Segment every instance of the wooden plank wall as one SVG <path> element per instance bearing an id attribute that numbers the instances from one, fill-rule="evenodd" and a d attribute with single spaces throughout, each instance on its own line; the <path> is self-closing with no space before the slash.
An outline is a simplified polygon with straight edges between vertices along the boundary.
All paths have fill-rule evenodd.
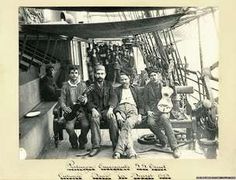
<path id="1" fill-rule="evenodd" d="M 26 113 L 33 109 L 35 106 L 39 104 L 41 100 L 40 99 L 39 82 L 39 78 L 38 78 L 21 85 L 20 84 L 19 91 L 19 118 L 23 117 Z"/>

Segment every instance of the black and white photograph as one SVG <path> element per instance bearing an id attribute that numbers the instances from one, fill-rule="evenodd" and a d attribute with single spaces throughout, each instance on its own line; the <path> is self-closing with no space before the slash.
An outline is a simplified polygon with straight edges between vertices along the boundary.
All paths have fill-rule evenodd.
<path id="1" fill-rule="evenodd" d="M 179 180 L 236 179 L 236 146 L 234 133 L 236 124 L 234 110 L 236 106 L 235 59 L 236 26 L 234 25 L 236 0 L 151 0 L 147 1 L 125 0 L 104 0 L 56 1 L 8 0 L 0 5 L 0 47 L 1 51 L 0 66 L 0 134 L 1 138 L 0 149 L 0 179 L 7 180 L 139 180 Z"/>
<path id="2" fill-rule="evenodd" d="M 18 8 L 18 35 L 19 121 L 19 152 L 18 159 L 23 160 L 86 159 L 94 161 L 102 159 L 114 161 L 134 159 L 138 161 L 144 159 L 152 161 L 163 159 L 217 159 L 221 152 L 218 134 L 221 128 L 218 124 L 219 84 L 219 8 L 212 6 L 199 7 L 195 6 L 137 6 L 132 6 L 22 6 Z"/>

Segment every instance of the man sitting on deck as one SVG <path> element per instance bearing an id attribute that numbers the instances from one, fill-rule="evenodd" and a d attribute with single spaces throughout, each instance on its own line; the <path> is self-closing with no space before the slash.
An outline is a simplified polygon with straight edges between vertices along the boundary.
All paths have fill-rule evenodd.
<path id="1" fill-rule="evenodd" d="M 92 149 L 89 154 L 90 157 L 94 156 L 99 153 L 100 149 L 101 141 L 101 132 L 100 127 L 101 119 L 105 120 L 108 123 L 109 127 L 110 140 L 112 141 L 113 151 L 116 146 L 116 145 L 118 138 L 118 127 L 115 116 L 113 112 L 113 110 L 116 105 L 116 101 L 113 87 L 111 83 L 105 80 L 104 80 L 106 75 L 105 68 L 103 65 L 97 65 L 95 68 L 95 78 L 94 89 L 88 96 L 88 108 L 91 112 L 91 133 Z"/>
<path id="2" fill-rule="evenodd" d="M 136 158 L 137 156 L 133 146 L 133 141 L 131 133 L 132 133 L 132 129 L 137 123 L 141 121 L 141 115 L 138 114 L 138 109 L 136 108 L 140 105 L 140 100 L 138 95 L 138 91 L 135 87 L 131 86 L 130 85 L 130 80 L 129 76 L 123 73 L 121 73 L 121 78 L 120 76 L 121 84 L 123 84 L 115 89 L 116 95 L 117 101 L 118 99 L 118 104 L 115 110 L 118 124 L 119 124 L 120 132 L 117 145 L 116 146 L 113 156 L 114 159 L 120 159 L 121 155 L 123 155 L 126 151 L 128 158 Z"/>
<path id="3" fill-rule="evenodd" d="M 168 141 L 169 141 L 171 149 L 173 150 L 173 155 L 176 159 L 180 157 L 180 153 L 177 146 L 177 141 L 174 134 L 171 123 L 169 119 L 170 115 L 170 113 L 161 112 L 157 107 L 159 101 L 161 100 L 162 96 L 161 89 L 162 91 L 162 76 L 160 70 L 158 69 L 152 68 L 154 69 L 149 69 L 148 73 L 150 80 L 150 81 L 145 87 L 144 91 L 145 111 L 146 111 L 148 116 L 147 123 L 150 129 L 156 136 L 160 141 L 161 145 L 164 147 L 166 147 Z M 162 128 L 163 126 L 166 135 L 165 136 L 162 132 Z"/>
<path id="4" fill-rule="evenodd" d="M 86 111 L 84 107 L 83 107 L 87 102 L 87 96 L 82 93 L 84 93 L 86 89 L 86 85 L 84 82 L 80 82 L 79 77 L 79 71 L 78 66 L 72 66 L 70 67 L 69 68 L 69 80 L 63 84 L 63 86 L 61 91 L 60 104 L 65 114 L 70 114 L 72 111 L 73 106 L 79 101 L 82 105 L 83 106 L 80 106 L 76 113 L 77 113 L 76 117 L 72 119 L 67 119 L 66 122 L 66 130 L 69 135 L 69 140 L 73 149 L 78 149 L 77 135 L 76 134 L 74 128 L 76 120 L 78 119 L 81 125 L 81 133 L 79 137 L 79 149 L 84 149 L 87 142 L 87 136 L 89 129 L 89 122 L 86 115 Z"/>

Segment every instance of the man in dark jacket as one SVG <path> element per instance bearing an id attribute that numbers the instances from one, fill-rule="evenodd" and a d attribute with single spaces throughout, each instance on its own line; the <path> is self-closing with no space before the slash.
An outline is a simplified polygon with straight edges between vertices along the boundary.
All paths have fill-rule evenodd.
<path id="1" fill-rule="evenodd" d="M 50 65 L 46 65 L 46 75 L 40 79 L 40 88 L 41 96 L 44 101 L 57 101 L 59 96 L 59 94 L 57 94 L 57 89 L 58 89 L 56 84 L 54 78 L 55 71 L 53 65 L 49 64 Z"/>
<path id="2" fill-rule="evenodd" d="M 116 100 L 114 92 L 114 90 L 111 83 L 107 81 L 104 80 L 106 75 L 105 68 L 105 67 L 101 65 L 97 65 L 95 68 L 95 77 L 94 90 L 89 94 L 88 99 L 88 108 L 91 112 L 91 133 L 92 149 L 89 154 L 89 156 L 95 156 L 100 150 L 101 138 L 100 123 L 101 119 L 106 120 L 109 126 L 110 139 L 112 140 L 113 151 L 116 146 L 116 145 L 118 138 L 118 126 L 116 120 L 115 115 L 113 112 L 114 107 L 116 107 Z"/>
<path id="3" fill-rule="evenodd" d="M 139 115 L 138 111 L 139 103 L 140 105 L 140 100 L 138 94 L 138 89 L 130 85 L 130 78 L 127 74 L 121 73 L 121 77 L 120 77 L 122 85 L 115 90 L 118 103 L 117 108 L 115 109 L 118 125 L 119 123 L 120 132 L 117 145 L 114 153 L 113 156 L 114 159 L 119 159 L 122 154 L 123 156 L 125 152 L 125 150 L 128 157 L 129 158 L 134 158 L 138 157 L 133 147 L 133 141 L 131 133 L 135 125 L 141 121 L 141 115 Z"/>
<path id="4" fill-rule="evenodd" d="M 159 69 L 149 69 L 148 73 L 150 80 L 150 81 L 145 87 L 144 92 L 145 112 L 147 112 L 148 117 L 147 122 L 151 131 L 156 135 L 163 147 L 165 147 L 169 141 L 170 146 L 173 151 L 173 156 L 178 159 L 180 155 L 180 151 L 178 150 L 177 143 L 171 123 L 169 119 L 170 115 L 170 113 L 164 112 L 162 112 L 157 108 L 158 104 L 162 97 L 162 95 L 161 91 L 163 86 L 162 81 L 162 77 L 161 73 Z M 162 127 L 164 128 L 165 134 L 162 133 Z"/>

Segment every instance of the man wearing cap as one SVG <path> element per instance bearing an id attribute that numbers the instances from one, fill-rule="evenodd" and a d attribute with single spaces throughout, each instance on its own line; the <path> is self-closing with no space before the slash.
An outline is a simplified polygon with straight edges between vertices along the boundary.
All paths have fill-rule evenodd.
<path id="1" fill-rule="evenodd" d="M 161 100 L 162 96 L 161 90 L 162 90 L 163 85 L 162 81 L 162 77 L 160 69 L 157 69 L 153 68 L 148 70 L 148 74 L 150 79 L 150 81 L 145 87 L 144 92 L 145 112 L 146 110 L 148 116 L 147 120 L 147 124 L 148 124 L 150 129 L 156 136 L 160 141 L 160 142 L 163 147 L 167 147 L 166 146 L 169 141 L 170 146 L 173 151 L 173 155 L 176 159 L 180 157 L 180 151 L 178 150 L 177 143 L 171 123 L 169 119 L 170 115 L 170 113 L 162 112 L 157 108 L 158 102 Z M 164 128 L 165 134 L 162 133 L 162 128 Z"/>
<path id="2" fill-rule="evenodd" d="M 137 156 L 133 146 L 132 131 L 132 130 L 137 123 L 141 121 L 141 115 L 138 114 L 138 108 L 140 105 L 140 101 L 137 88 L 130 85 L 130 78 L 127 74 L 123 73 L 121 73 L 121 84 L 123 84 L 115 89 L 116 95 L 118 102 L 118 104 L 115 110 L 116 115 L 118 124 L 119 124 L 120 132 L 117 145 L 114 152 L 113 157 L 114 159 L 118 159 L 123 155 L 127 155 L 128 158 L 136 158 Z"/>
<path id="3" fill-rule="evenodd" d="M 46 75 L 40 79 L 40 92 L 41 96 L 44 101 L 56 101 L 58 100 L 57 89 L 58 89 L 56 84 L 54 78 L 55 71 L 53 65 L 49 64 L 47 65 L 46 66 Z"/>
<path id="4" fill-rule="evenodd" d="M 89 154 L 90 157 L 94 156 L 99 153 L 100 149 L 101 139 L 100 121 L 102 119 L 107 122 L 109 126 L 109 130 L 110 138 L 112 142 L 113 149 L 113 151 L 116 146 L 116 145 L 118 138 L 118 127 L 115 116 L 113 112 L 114 107 L 116 107 L 116 100 L 114 92 L 114 90 L 111 83 L 105 80 L 104 80 L 106 75 L 105 68 L 105 67 L 101 65 L 97 65 L 95 68 L 95 80 L 94 87 L 93 91 L 89 94 L 88 99 L 88 108 L 91 112 L 91 133 L 92 149 Z"/>
<path id="5" fill-rule="evenodd" d="M 73 66 L 72 64 L 69 68 L 69 80 L 63 84 L 59 101 L 62 108 L 65 114 L 67 114 L 72 112 L 73 105 L 79 101 L 81 105 L 79 108 L 76 112 L 76 117 L 73 119 L 66 119 L 66 130 L 69 136 L 69 140 L 73 149 L 85 149 L 85 145 L 87 142 L 87 136 L 89 129 L 89 123 L 88 119 L 86 115 L 86 109 L 85 105 L 87 102 L 87 98 L 86 93 L 84 96 L 84 93 L 86 89 L 86 85 L 85 83 L 80 81 L 79 76 L 79 70 L 78 66 Z M 80 123 L 81 127 L 81 133 L 78 139 L 74 129 L 75 123 L 77 119 Z M 77 139 L 78 141 L 79 139 L 79 147 L 78 144 Z"/>

